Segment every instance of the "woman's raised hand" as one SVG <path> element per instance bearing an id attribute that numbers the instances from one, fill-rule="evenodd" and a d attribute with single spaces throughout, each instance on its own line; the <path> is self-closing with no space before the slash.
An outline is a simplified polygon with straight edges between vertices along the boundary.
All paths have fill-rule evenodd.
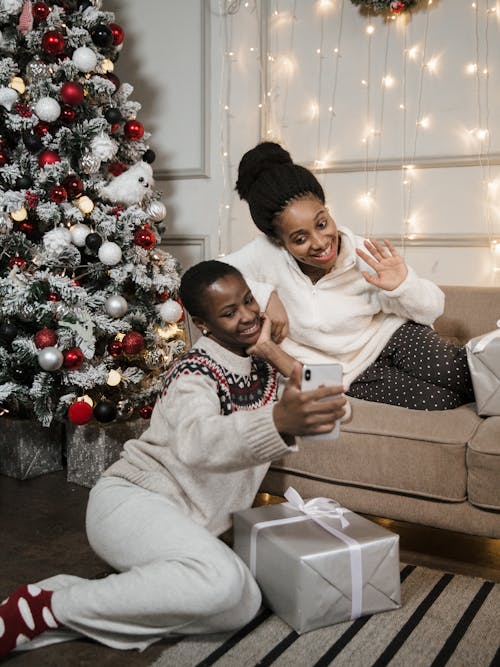
<path id="1" fill-rule="evenodd" d="M 383 240 L 384 245 L 375 240 L 365 240 L 364 244 L 367 252 L 360 249 L 356 249 L 357 255 L 361 258 L 375 271 L 375 275 L 368 272 L 364 271 L 362 273 L 366 281 L 383 290 L 391 291 L 397 288 L 405 279 L 408 273 L 408 269 L 404 260 L 389 241 Z"/>

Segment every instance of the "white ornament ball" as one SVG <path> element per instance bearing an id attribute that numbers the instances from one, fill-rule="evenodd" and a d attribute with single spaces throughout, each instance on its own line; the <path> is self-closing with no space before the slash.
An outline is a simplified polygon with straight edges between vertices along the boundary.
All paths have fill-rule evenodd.
<path id="1" fill-rule="evenodd" d="M 169 299 L 163 303 L 158 307 L 158 311 L 162 319 L 166 322 L 177 322 L 182 316 L 182 308 L 178 302 L 172 299 Z"/>
<path id="2" fill-rule="evenodd" d="M 54 371 L 59 369 L 63 364 L 64 358 L 62 352 L 55 347 L 50 346 L 43 349 L 39 351 L 38 356 L 39 364 L 43 370 L 50 371 Z"/>
<path id="3" fill-rule="evenodd" d="M 94 70 L 96 66 L 97 62 L 97 56 L 96 52 L 92 49 L 87 47 L 78 47 L 74 52 L 72 56 L 72 60 L 74 64 L 81 72 L 88 73 Z"/>
<path id="4" fill-rule="evenodd" d="M 121 261 L 122 253 L 121 249 L 116 243 L 112 242 L 104 242 L 100 247 L 98 252 L 98 256 L 101 262 L 106 265 L 113 266 L 117 264 Z"/>
<path id="5" fill-rule="evenodd" d="M 10 111 L 13 105 L 18 101 L 19 97 L 18 93 L 13 88 L 5 87 L 0 87 L 0 105 L 4 107 Z"/>
<path id="6" fill-rule="evenodd" d="M 53 122 L 59 117 L 61 112 L 61 108 L 58 102 L 54 99 L 50 97 L 43 97 L 38 100 L 35 106 L 34 110 L 36 115 L 42 120 L 48 122 Z"/>
<path id="7" fill-rule="evenodd" d="M 79 223 L 74 225 L 70 228 L 71 240 L 74 245 L 78 247 L 84 247 L 86 238 L 91 231 L 89 227 L 84 224 Z"/>
<path id="8" fill-rule="evenodd" d="M 105 303 L 105 309 L 107 314 L 115 318 L 121 317 L 127 312 L 128 308 L 128 303 L 124 297 L 118 294 L 114 294 L 107 299 Z"/>
<path id="9" fill-rule="evenodd" d="M 146 208 L 146 212 L 151 220 L 155 222 L 159 222 L 165 218 L 167 213 L 166 206 L 160 201 L 156 200 L 151 202 L 150 202 Z"/>

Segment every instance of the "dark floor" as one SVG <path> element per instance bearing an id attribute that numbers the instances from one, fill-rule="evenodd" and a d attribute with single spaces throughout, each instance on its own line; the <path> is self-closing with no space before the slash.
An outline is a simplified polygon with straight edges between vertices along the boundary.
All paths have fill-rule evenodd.
<path id="1" fill-rule="evenodd" d="M 65 472 L 61 471 L 22 481 L 0 475 L 0 601 L 20 584 L 35 581 L 59 573 L 65 573 L 92 578 L 102 576 L 111 570 L 93 554 L 87 543 L 84 530 L 84 519 L 88 489 L 66 482 Z M 374 519 L 400 535 L 401 561 L 500 581 L 500 541 L 461 535 L 382 519 Z M 85 640 L 78 640 L 30 652 L 13 654 L 2 662 L 10 667 L 119 667 L 144 667 L 152 664 L 168 644 L 164 642 L 154 645 L 142 653 L 116 651 Z M 260 502 L 271 502 L 277 499 L 261 494 Z"/>
<path id="2" fill-rule="evenodd" d="M 94 555 L 87 543 L 84 528 L 85 509 L 88 495 L 88 489 L 66 482 L 65 472 L 61 471 L 22 481 L 0 475 L 0 601 L 21 584 L 39 580 L 58 573 L 64 573 L 91 578 L 99 577 L 111 570 Z M 141 653 L 134 651 L 120 652 L 83 639 L 39 649 L 35 651 L 12 654 L 0 663 L 14 667 L 124 667 L 144 667 L 152 664 L 166 647 L 167 642 L 154 645 Z"/>

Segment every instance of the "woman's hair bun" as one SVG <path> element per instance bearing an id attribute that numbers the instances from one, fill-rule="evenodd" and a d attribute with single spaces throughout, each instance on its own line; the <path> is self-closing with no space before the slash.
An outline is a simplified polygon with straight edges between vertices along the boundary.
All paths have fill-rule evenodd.
<path id="1" fill-rule="evenodd" d="M 240 162 L 238 170 L 238 178 L 236 184 L 236 189 L 241 199 L 247 200 L 251 189 L 262 173 L 277 166 L 287 164 L 293 164 L 293 160 L 288 152 L 278 144 L 274 142 L 262 142 L 255 147 L 244 154 Z"/>

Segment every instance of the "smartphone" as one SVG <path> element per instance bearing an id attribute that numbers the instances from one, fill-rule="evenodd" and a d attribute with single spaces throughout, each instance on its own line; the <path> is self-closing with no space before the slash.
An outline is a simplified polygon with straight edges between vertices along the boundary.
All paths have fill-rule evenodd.
<path id="1" fill-rule="evenodd" d="M 342 365 L 338 363 L 330 363 L 328 364 L 304 364 L 302 371 L 301 389 L 305 391 L 317 389 L 322 386 L 342 386 Z M 303 439 L 335 439 L 339 438 L 340 424 L 338 419 L 333 429 L 329 432 L 311 435 L 302 436 Z"/>

